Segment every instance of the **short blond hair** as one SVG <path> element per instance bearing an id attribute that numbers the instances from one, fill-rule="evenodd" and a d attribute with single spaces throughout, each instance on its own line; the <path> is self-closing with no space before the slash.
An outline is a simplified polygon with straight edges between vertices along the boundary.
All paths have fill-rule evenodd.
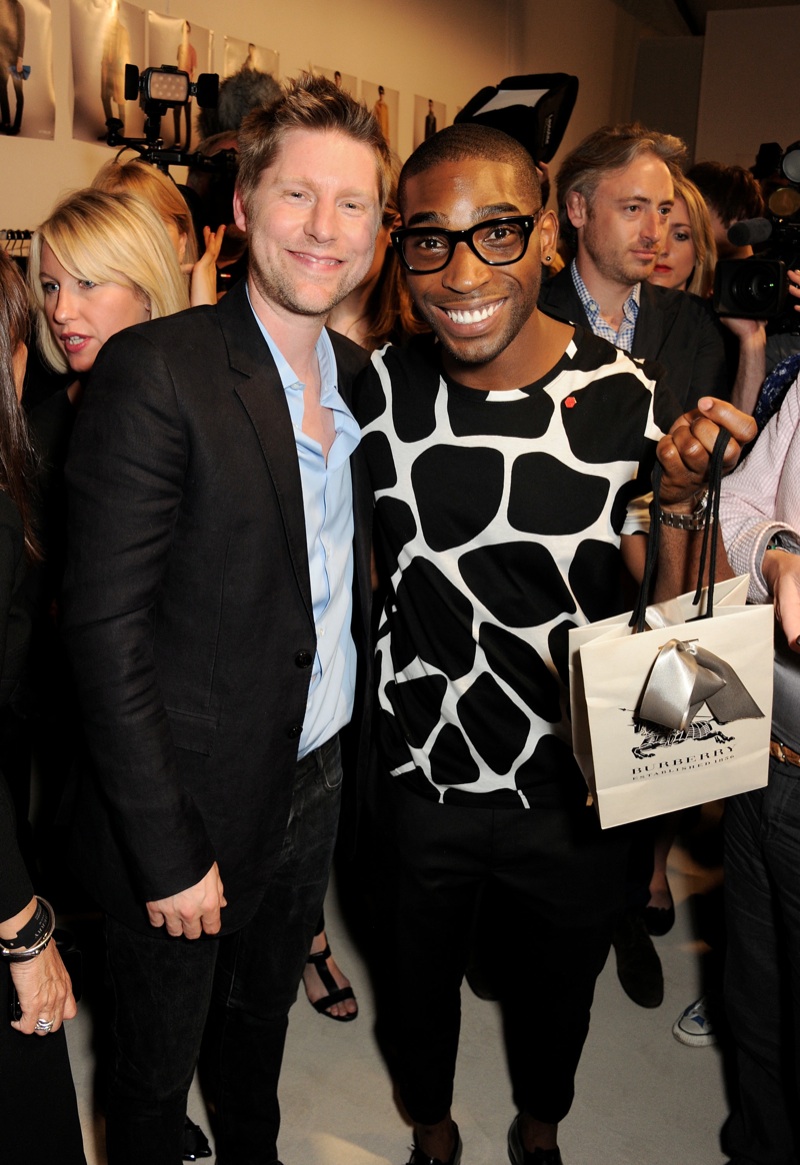
<path id="1" fill-rule="evenodd" d="M 128 194 L 112 194 L 89 188 L 67 196 L 33 235 L 28 268 L 29 287 L 36 310 L 36 331 L 39 348 L 46 363 L 56 371 L 67 372 L 69 367 L 65 355 L 54 339 L 46 318 L 44 293 L 40 280 L 42 247 L 47 244 L 59 262 L 73 277 L 97 283 L 114 283 L 133 289 L 149 307 L 151 319 L 172 314 L 189 307 L 188 288 L 167 230 L 157 213 L 141 198 Z"/>
<path id="2" fill-rule="evenodd" d="M 155 167 L 137 157 L 123 161 L 115 158 L 103 165 L 91 182 L 91 188 L 102 190 L 112 194 L 127 193 L 140 197 L 155 209 L 165 225 L 174 224 L 179 234 L 186 237 L 185 262 L 193 264 L 198 260 L 198 247 L 194 226 L 188 204 L 173 180 Z"/>
<path id="3" fill-rule="evenodd" d="M 283 96 L 273 104 L 251 112 L 242 124 L 238 140 L 239 160 L 237 186 L 244 207 L 248 214 L 262 174 L 275 162 L 289 132 L 293 130 L 306 130 L 322 132 L 338 132 L 368 147 L 374 153 L 379 194 L 379 212 L 384 211 L 391 181 L 391 158 L 390 151 L 375 117 L 365 106 L 325 77 L 305 73 L 285 84 Z"/>

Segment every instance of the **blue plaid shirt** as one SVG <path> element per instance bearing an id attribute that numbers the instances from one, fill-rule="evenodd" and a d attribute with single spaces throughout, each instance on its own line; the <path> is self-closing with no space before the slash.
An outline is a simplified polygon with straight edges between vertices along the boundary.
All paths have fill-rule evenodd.
<path id="1" fill-rule="evenodd" d="M 632 348 L 639 308 L 640 292 L 640 283 L 635 284 L 623 307 L 623 321 L 617 333 L 601 315 L 598 303 L 590 294 L 577 269 L 576 261 L 573 259 L 570 270 L 573 282 L 594 334 L 605 339 L 618 348 L 630 353 Z"/>

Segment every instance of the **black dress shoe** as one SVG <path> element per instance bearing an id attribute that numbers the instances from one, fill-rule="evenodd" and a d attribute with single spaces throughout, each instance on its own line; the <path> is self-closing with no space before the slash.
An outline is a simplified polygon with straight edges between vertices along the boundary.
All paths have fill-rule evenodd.
<path id="1" fill-rule="evenodd" d="M 628 911 L 620 920 L 613 931 L 612 942 L 616 953 L 618 978 L 627 995 L 640 1006 L 647 1008 L 656 1008 L 663 1002 L 664 988 L 663 973 L 660 961 L 640 911 Z"/>
<path id="2" fill-rule="evenodd" d="M 532 1152 L 525 1149 L 522 1143 L 519 1127 L 519 1115 L 516 1116 L 509 1129 L 508 1138 L 508 1156 L 512 1165 L 563 1165 L 559 1148 L 548 1149 L 538 1148 Z"/>
<path id="3" fill-rule="evenodd" d="M 208 1140 L 200 1126 L 192 1122 L 187 1115 L 185 1119 L 183 1138 L 183 1160 L 192 1162 L 202 1158 L 210 1157 L 212 1153 Z"/>
<path id="4" fill-rule="evenodd" d="M 416 1134 L 414 1134 L 414 1143 L 411 1155 L 407 1165 L 460 1165 L 463 1147 L 457 1124 L 453 1122 L 453 1129 L 455 1136 L 455 1144 L 452 1152 L 446 1161 L 426 1155 L 420 1148 L 417 1142 Z"/>

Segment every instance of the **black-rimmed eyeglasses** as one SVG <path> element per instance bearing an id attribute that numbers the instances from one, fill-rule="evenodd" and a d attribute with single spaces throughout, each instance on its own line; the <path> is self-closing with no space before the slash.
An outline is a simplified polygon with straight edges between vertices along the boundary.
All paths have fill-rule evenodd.
<path id="1" fill-rule="evenodd" d="M 431 226 L 400 228 L 391 233 L 392 244 L 408 272 L 431 274 L 442 270 L 450 263 L 457 243 L 464 242 L 482 262 L 492 266 L 508 265 L 521 260 L 526 252 L 531 235 L 542 212 L 542 207 L 532 215 L 509 216 L 486 220 L 464 230 L 452 230 Z"/>

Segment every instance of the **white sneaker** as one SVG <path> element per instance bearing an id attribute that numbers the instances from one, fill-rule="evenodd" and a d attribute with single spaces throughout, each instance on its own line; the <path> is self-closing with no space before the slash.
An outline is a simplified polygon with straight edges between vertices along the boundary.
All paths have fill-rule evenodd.
<path id="1" fill-rule="evenodd" d="M 711 1045 L 716 1042 L 713 1026 L 708 1014 L 707 996 L 703 996 L 688 1006 L 674 1023 L 672 1030 L 674 1037 L 684 1045 L 692 1047 L 702 1047 Z"/>

